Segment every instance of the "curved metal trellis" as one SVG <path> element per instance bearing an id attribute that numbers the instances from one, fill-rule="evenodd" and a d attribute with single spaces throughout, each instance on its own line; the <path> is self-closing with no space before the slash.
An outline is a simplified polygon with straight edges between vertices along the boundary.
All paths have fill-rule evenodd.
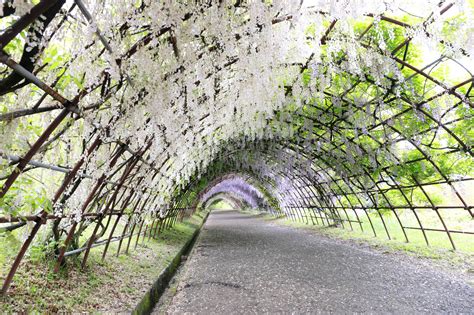
<path id="1" fill-rule="evenodd" d="M 375 226 L 379 219 L 389 240 L 395 231 L 386 222 L 389 216 L 394 216 L 405 241 L 410 241 L 410 231 L 420 231 L 426 244 L 430 245 L 428 233 L 444 233 L 456 250 L 456 235 L 473 236 L 474 230 L 460 230 L 449 226 L 445 213 L 451 211 L 470 219 L 474 218 L 472 199 L 459 185 L 472 183 L 472 169 L 467 177 L 447 172 L 445 162 L 473 158 L 472 139 L 462 124 L 473 119 L 473 76 L 451 85 L 432 70 L 444 62 L 453 62 L 451 57 L 443 56 L 425 66 L 408 63 L 413 36 L 407 36 L 387 53 L 372 42 L 374 25 L 384 23 L 396 30 L 414 30 L 415 26 L 384 15 L 365 15 L 368 20 L 360 32 L 358 41 L 365 50 L 387 55 L 405 75 L 402 81 L 387 75 L 388 88 L 366 73 L 362 79 L 345 69 L 346 51 L 329 67 L 325 64 L 314 64 L 314 52 L 303 62 L 288 66 L 303 76 L 312 76 L 312 68 L 319 68 L 321 76 L 337 69 L 340 77 L 348 82 L 344 88 L 328 85 L 319 103 L 310 98 L 301 100 L 300 106 L 283 108 L 267 119 L 264 128 L 272 136 L 261 140 L 237 133 L 231 141 L 218 144 L 220 152 L 210 158 L 210 166 L 197 168 L 193 178 L 176 181 L 166 207 L 157 206 L 165 192 L 156 191 L 149 185 L 167 177 L 170 172 L 180 173 L 186 168 L 172 153 L 177 145 L 170 140 L 161 141 L 155 134 L 135 139 L 122 139 L 111 136 L 121 124 L 151 93 L 147 89 L 133 90 L 132 104 L 117 107 L 117 113 L 104 123 L 94 125 L 90 133 L 73 135 L 80 139 L 81 151 L 69 166 L 52 164 L 42 160 L 48 151 L 66 149 L 58 144 L 82 120 L 90 119 L 90 114 L 109 110 L 107 103 L 132 87 L 134 78 L 123 70 L 125 64 L 144 50 L 152 50 L 168 41 L 178 66 L 163 79 L 170 82 L 189 65 L 182 61 L 174 32 L 175 25 L 165 25 L 154 32 L 148 32 L 149 26 L 126 23 L 116 26 L 122 36 L 129 35 L 133 42 L 127 51 L 116 54 L 113 44 L 98 27 L 93 28 L 96 35 L 85 49 L 91 51 L 95 59 L 112 61 L 118 72 L 118 79 L 114 80 L 105 69 L 97 80 L 77 89 L 67 97 L 59 92 L 62 77 L 71 65 L 67 61 L 53 78 L 46 75 L 48 65 L 37 58 L 60 28 L 66 28 L 71 15 L 84 18 L 89 25 L 95 26 L 94 17 L 81 0 L 77 0 L 66 10 L 66 1 L 42 0 L 23 16 L 17 18 L 0 36 L 0 61 L 3 65 L 0 95 L 11 96 L 35 85 L 41 96 L 32 108 L 18 109 L 0 114 L 0 122 L 8 123 L 42 114 L 49 123 L 26 150 L 13 150 L 11 146 L 0 149 L 8 173 L 1 181 L 0 199 L 5 200 L 14 196 L 15 185 L 31 171 L 43 169 L 48 172 L 64 174 L 51 199 L 51 208 L 24 215 L 0 217 L 9 230 L 25 227 L 25 221 L 34 224 L 4 280 L 2 294 L 6 293 L 21 262 L 42 227 L 50 222 L 57 242 L 62 241 L 57 253 L 56 272 L 67 256 L 83 253 L 82 267 L 86 267 L 90 249 L 104 245 L 101 259 L 105 259 L 111 242 L 119 242 L 117 256 L 126 242 L 124 253 L 128 253 L 133 236 L 137 247 L 140 238 L 158 237 L 159 231 L 192 214 L 205 194 L 220 182 L 227 179 L 223 174 L 244 174 L 267 189 L 278 201 L 280 209 L 269 209 L 272 213 L 308 223 L 329 226 L 341 226 L 381 235 Z M 190 133 L 213 146 L 212 132 L 205 131 L 209 126 L 216 135 L 225 125 L 211 120 L 213 112 L 204 112 L 196 127 L 185 124 L 176 127 L 183 137 Z M 5 51 L 9 44 L 24 33 L 41 38 L 47 43 L 32 50 L 26 43 L 19 63 Z M 86 181 L 90 188 L 76 213 L 67 208 L 67 204 Z M 338 26 L 338 19 L 332 19 L 318 42 L 324 50 Z M 92 234 L 81 248 L 71 248 L 71 242 L 84 231 L 83 225 L 92 227 Z M 212 66 L 214 72 L 205 78 L 233 67 L 240 60 L 238 55 Z M 416 96 L 410 91 L 408 83 L 421 79 L 431 92 Z M 451 103 L 435 116 L 426 106 L 448 97 Z M 420 216 L 428 210 L 438 219 L 442 227 L 429 227 Z M 451 204 L 440 204 L 435 197 L 439 190 L 452 190 Z M 196 61 L 220 48 L 218 38 L 213 45 L 205 45 Z M 283 87 L 287 97 L 299 98 L 296 81 Z M 292 14 L 273 17 L 269 24 L 291 23 Z M 3 19 L 15 14 L 10 0 L 3 4 Z M 412 213 L 417 226 L 408 225 L 402 216 L 405 211 Z M 236 1 L 232 3 L 235 14 L 246 8 L 246 1 Z M 181 22 L 185 23 L 199 13 L 191 10 L 182 14 Z M 144 1 L 128 15 L 145 11 L 151 4 Z M 413 130 L 408 122 L 415 117 L 421 117 L 420 127 Z M 441 3 L 438 15 L 444 15 L 454 5 Z M 98 162 L 93 160 L 98 152 L 107 152 L 108 160 Z M 423 32 L 429 36 L 428 27 L 433 21 L 431 17 L 421 23 Z M 407 157 L 396 146 L 408 148 L 417 153 Z M 91 175 L 84 169 L 96 163 L 101 165 Z M 193 112 L 185 102 L 182 115 L 189 117 Z M 215 82 L 216 98 L 226 90 Z M 39 29 L 34 24 L 42 16 L 46 18 Z M 444 39 L 438 43 L 450 49 L 453 45 Z M 128 126 L 138 134 L 143 126 Z M 186 98 L 188 92 L 186 85 L 179 96 Z M 201 158 L 197 152 L 195 156 L 180 157 L 190 160 Z M 282 136 L 281 128 L 288 128 L 290 135 Z M 124 228 L 119 233 L 116 226 L 124 221 Z M 423 167 L 431 172 L 430 176 L 423 176 Z M 354 116 L 366 122 L 360 127 Z M 66 220 L 72 223 L 65 228 L 60 225 Z M 170 107 L 177 107 L 175 100 L 170 100 Z M 461 54 L 469 57 L 469 53 L 461 48 Z M 367 96 L 364 102 L 358 101 L 361 95 Z M 316 13 L 327 17 L 326 11 Z M 115 58 L 105 58 L 106 52 Z M 44 105 L 51 101 L 58 105 Z M 165 127 L 159 131 L 166 135 Z M 147 123 L 154 119 L 147 116 Z"/>

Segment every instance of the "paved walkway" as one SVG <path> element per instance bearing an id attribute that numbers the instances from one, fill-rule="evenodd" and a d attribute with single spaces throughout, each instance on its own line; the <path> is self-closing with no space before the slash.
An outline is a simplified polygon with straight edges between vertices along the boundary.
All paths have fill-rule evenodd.
<path id="1" fill-rule="evenodd" d="M 436 312 L 474 313 L 474 288 L 453 277 L 430 268 L 426 268 L 401 255 L 387 255 L 344 242 L 330 239 L 307 231 L 275 225 L 250 215 L 232 211 L 216 211 L 210 215 L 193 252 L 186 265 L 176 294 L 168 310 L 169 313 L 227 314 L 242 313 L 325 313 L 329 312 L 344 313 L 365 312 L 378 313 L 382 312 L 411 313 L 416 312 L 431 313 Z"/>

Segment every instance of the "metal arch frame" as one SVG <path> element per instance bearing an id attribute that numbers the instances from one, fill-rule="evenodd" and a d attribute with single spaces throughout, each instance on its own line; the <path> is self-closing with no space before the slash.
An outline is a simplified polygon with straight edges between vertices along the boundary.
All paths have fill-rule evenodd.
<path id="1" fill-rule="evenodd" d="M 401 185 L 396 185 L 394 189 L 398 189 L 401 193 L 401 194 L 407 201 L 409 205 L 408 207 L 398 207 L 390 205 L 388 208 L 396 214 L 395 210 L 401 208 L 406 208 L 410 209 L 414 212 L 418 222 L 420 225 L 419 229 L 422 230 L 425 240 L 429 245 L 426 235 L 425 230 L 429 231 L 433 231 L 433 229 L 425 228 L 424 228 L 419 219 L 416 215 L 416 213 L 415 209 L 420 207 L 415 205 L 410 202 L 400 186 Z M 337 183 L 338 180 L 334 178 L 327 172 L 325 168 L 319 168 L 321 169 L 315 171 L 322 171 L 326 173 L 326 174 L 330 179 L 329 183 L 334 183 L 338 186 L 339 190 L 342 194 L 342 196 L 346 198 L 349 202 L 349 204 L 351 204 L 349 199 L 342 188 Z M 374 185 L 377 189 L 374 191 L 379 192 L 380 192 L 385 196 L 383 193 L 383 190 L 379 187 L 375 181 L 373 181 Z M 408 227 L 404 226 L 400 220 L 398 218 L 398 222 L 403 232 L 406 228 L 412 229 L 411 228 L 413 227 Z M 307 195 L 305 198 L 304 195 L 305 195 L 302 191 L 298 189 L 298 193 L 303 200 L 307 198 Z M 358 199 L 357 195 L 361 192 L 355 192 L 350 185 L 348 186 L 351 190 L 351 193 L 355 195 Z M 288 145 L 282 144 L 282 148 L 280 148 L 280 153 L 284 148 L 288 149 L 291 149 Z M 332 206 L 331 208 L 338 209 L 346 209 L 341 203 L 341 207 Z M 448 235 L 451 232 L 458 232 L 456 231 L 449 231 L 444 223 L 445 231 Z M 340 194 L 333 191 L 330 195 L 337 196 L 341 195 Z M 356 214 L 355 209 L 361 207 L 355 207 L 351 205 L 351 206 L 347 208 L 352 208 L 352 211 L 353 209 Z M 390 237 L 390 235 L 387 229 L 386 225 L 384 225 L 387 233 L 387 236 Z M 327 166 L 328 167 L 330 168 L 331 166 L 328 162 L 324 162 Z M 367 171 L 368 170 L 364 170 L 368 177 L 371 178 Z M 362 206 L 363 210 L 366 211 L 368 207 Z M 375 235 L 376 235 L 375 231 L 372 224 L 370 221 L 373 230 Z M 452 241 L 452 238 L 450 238 L 451 243 L 454 248 L 454 245 Z M 302 179 L 300 178 L 296 177 L 291 179 L 294 179 L 292 180 L 298 179 Z M 387 173 L 390 177 L 391 178 L 393 178 L 391 174 Z M 383 216 L 379 213 L 382 220 L 383 220 Z M 377 206 L 372 208 L 378 210 Z M 310 156 L 306 156 L 307 159 L 311 158 Z M 367 215 L 367 216 L 371 222 L 370 216 Z M 407 241 L 409 240 L 406 236 L 406 240 Z M 301 208 L 300 206 L 296 208 Z M 358 221 L 359 221 L 360 224 L 360 218 Z M 261 151 L 258 153 L 262 153 Z M 406 233 L 404 233 L 405 237 Z M 335 144 L 332 145 L 336 146 Z"/>
<path id="2" fill-rule="evenodd" d="M 203 203 L 202 207 L 205 209 L 209 207 L 215 202 L 221 200 L 223 200 L 232 204 L 232 209 L 237 209 L 242 208 L 242 201 L 237 197 L 233 197 L 231 193 L 219 192 L 221 193 L 217 193 L 210 197 L 204 202 Z"/>
<path id="3" fill-rule="evenodd" d="M 117 152 L 111 155 L 111 159 L 117 159 L 113 164 L 117 163 L 120 156 L 126 152 L 130 153 L 132 157 L 117 168 L 117 172 L 122 171 L 122 180 L 101 196 L 100 194 L 105 184 L 110 184 L 112 177 L 100 177 L 83 206 L 83 216 L 100 220 L 107 215 L 109 222 L 114 214 L 116 216 L 115 227 L 125 208 L 129 204 L 135 202 L 132 215 L 127 218 L 129 223 L 133 215 L 140 216 L 142 211 L 150 200 L 152 208 L 157 197 L 150 195 L 143 203 L 141 207 L 135 191 L 124 183 L 132 181 L 141 167 L 150 167 L 156 177 L 166 162 L 166 158 L 160 168 L 155 168 L 154 162 L 148 163 L 142 156 L 144 152 L 133 152 L 125 144 L 117 143 Z M 78 104 L 86 95 L 100 87 L 103 83 L 97 83 L 82 90 L 70 101 L 54 90 L 55 83 L 48 85 L 39 79 L 34 72 L 28 71 L 2 52 L 0 56 L 0 62 L 4 63 L 14 71 L 43 90 L 45 94 L 50 96 L 61 104 L 59 107 L 37 109 L 40 104 L 27 113 L 34 114 L 59 109 L 60 113 L 55 117 L 24 156 L 18 158 L 16 168 L 7 179 L 0 191 L 0 198 L 3 198 L 15 181 L 31 162 L 33 158 L 49 141 L 54 131 L 58 128 L 68 115 L 72 115 L 79 119 L 82 114 L 79 110 Z M 346 198 L 355 214 L 355 208 L 348 197 L 348 193 L 353 194 L 360 201 L 358 194 L 361 193 L 352 189 L 352 184 L 357 187 L 361 185 L 359 176 L 363 176 L 372 181 L 375 187 L 375 192 L 380 193 L 389 204 L 388 208 L 396 214 L 398 207 L 390 205 L 390 201 L 386 196 L 387 188 L 379 188 L 377 183 L 371 176 L 368 169 L 363 168 L 363 175 L 353 175 L 355 179 L 348 179 L 351 185 L 347 185 L 341 177 L 334 176 L 329 173 L 333 168 L 329 162 L 321 157 L 317 159 L 327 166 L 312 172 L 323 172 L 329 179 L 327 183 L 315 181 L 315 177 L 309 177 L 295 167 L 299 176 L 288 177 L 290 181 L 303 181 L 313 186 L 302 188 L 295 186 L 295 192 L 287 191 L 275 197 L 281 201 L 290 196 L 300 207 L 310 205 L 311 201 L 307 197 L 318 198 L 311 188 L 312 187 L 331 202 L 331 196 L 335 196 L 342 207 L 326 204 L 326 209 L 341 210 L 346 211 L 339 198 Z M 467 104 L 470 108 L 474 107 L 469 98 L 473 84 L 473 78 L 450 87 L 425 72 L 425 68 L 418 69 L 396 55 L 403 47 L 407 47 L 412 38 L 407 38 L 391 52 L 391 58 L 402 67 L 409 68 L 415 75 L 419 75 L 432 82 L 444 90 L 440 93 L 415 105 L 407 99 L 403 99 L 410 107 L 392 116 L 391 119 L 399 117 L 412 110 L 416 110 L 435 123 L 437 127 L 431 127 L 428 132 L 435 128 L 442 128 L 460 145 L 465 152 L 473 156 L 472 149 L 462 141 L 447 126 L 454 122 L 443 123 L 435 118 L 422 108 L 422 105 L 446 94 L 450 94 L 460 100 L 446 111 L 452 111 L 461 104 Z M 86 156 L 81 157 L 67 174 L 66 178 L 55 194 L 52 204 L 61 203 L 68 190 L 74 192 L 73 182 L 84 176 L 79 172 L 85 162 L 86 157 L 91 155 L 103 145 L 102 136 L 107 133 L 109 128 L 113 128 L 115 121 L 111 121 L 106 127 L 96 129 L 89 140 L 93 141 L 86 150 Z M 466 209 L 473 218 L 473 206 L 468 205 L 460 193 L 453 184 L 455 181 L 447 177 L 430 157 L 425 150 L 408 138 L 403 132 L 390 125 L 387 120 L 378 121 L 369 131 L 368 135 L 380 125 L 390 128 L 402 138 L 396 141 L 408 141 L 423 155 L 423 159 L 432 165 L 441 178 L 436 184 L 446 184 L 451 187 L 463 205 L 462 209 Z M 60 220 L 68 216 L 50 216 L 45 210 L 36 215 L 25 219 L 21 218 L 13 218 L 13 220 L 28 220 L 36 222 L 15 260 L 2 288 L 2 294 L 6 293 L 15 272 L 28 248 L 42 225 L 49 220 Z M 0 36 L 0 46 L 4 47 L 23 30 L 57 1 L 42 0 L 26 15 L 22 17 Z M 120 66 L 121 61 L 132 57 L 140 49 L 146 46 L 155 38 L 170 32 L 170 28 L 164 28 L 155 34 L 150 33 L 141 38 L 116 62 Z M 406 187 L 400 185 L 393 180 L 394 176 L 388 170 L 392 165 L 382 171 L 396 184 L 394 188 L 388 188 L 398 190 L 409 205 L 406 209 L 411 209 L 417 218 L 421 230 L 428 245 L 425 232 L 430 230 L 423 227 L 420 220 L 416 215 L 416 208 L 421 208 L 412 204 L 403 191 Z M 430 205 L 426 207 L 435 211 L 443 224 L 444 228 L 454 248 L 454 243 L 450 235 L 450 231 L 444 223 L 438 207 L 423 187 L 428 185 L 413 178 L 416 184 L 412 187 L 420 188 Z M 182 206 L 185 198 L 175 204 L 177 207 L 166 209 L 166 214 L 164 220 L 171 218 L 165 226 L 169 226 L 176 218 L 178 213 L 184 213 Z M 108 199 L 107 205 L 113 206 L 106 209 L 105 213 L 87 211 L 88 204 L 94 204 L 100 197 Z M 89 23 L 93 23 L 93 18 L 80 0 L 75 0 L 75 4 Z M 323 45 L 330 40 L 330 34 L 338 22 L 334 20 L 320 40 Z M 405 23 L 381 15 L 380 20 L 406 28 L 413 27 Z M 107 51 L 112 52 L 111 47 L 98 28 L 96 33 L 101 43 Z M 466 84 L 471 84 L 467 94 L 467 98 L 455 91 Z M 105 103 L 117 89 L 114 87 L 107 90 L 102 102 Z M 440 8 L 440 14 L 444 14 L 453 5 L 449 4 Z M 126 82 L 132 84 L 128 75 L 122 73 L 123 77 L 120 85 Z M 290 16 L 273 20 L 272 25 L 292 18 Z M 312 57 L 312 55 L 301 69 L 301 73 L 307 69 Z M 330 141 L 330 144 L 337 150 L 343 144 Z M 94 104 L 83 110 L 93 110 L 102 104 Z M 137 104 L 142 97 L 146 91 L 141 91 L 137 96 Z M 372 24 L 360 35 L 360 40 L 366 35 Z M 113 232 L 108 237 L 106 248 L 113 238 Z M 350 191 L 344 191 L 343 186 L 339 181 L 343 181 Z M 299 215 L 297 210 L 296 215 L 290 210 L 291 215 L 294 219 Z M 13 116 L 17 117 L 26 113 L 15 112 Z M 343 161 L 343 168 L 348 169 L 347 161 Z M 93 245 L 92 240 L 88 245 L 87 253 Z M 116 204 L 120 204 L 119 211 L 113 208 Z M 326 152 L 325 157 L 332 157 L 331 152 Z M 151 237 L 154 220 L 149 229 Z M 120 243 L 124 239 L 125 231 L 121 235 Z M 423 23 L 424 27 L 432 21 L 428 20 Z M 12 113 L 8 113 L 1 118 L 10 117 Z M 450 42 L 442 42 L 443 45 L 450 46 Z M 144 178 L 138 177 L 136 181 L 141 182 Z M 336 185 L 338 192 L 329 185 Z M 140 235 L 143 224 L 142 220 L 138 237 Z M 364 107 L 353 106 L 361 111 Z M 274 176 L 283 176 L 284 173 L 279 175 L 275 171 Z M 334 127 L 330 132 L 339 132 Z M 308 155 L 304 158 L 310 159 L 314 156 Z M 350 99 L 345 99 L 344 102 L 350 103 Z M 319 136 L 326 141 L 324 134 Z M 366 210 L 362 202 L 360 202 L 365 212 Z M 116 197 L 122 189 L 121 196 Z M 82 265 L 88 260 L 86 256 Z M 374 85 L 375 82 L 365 81 Z M 364 150 L 360 144 L 355 144 Z M 228 67 L 233 63 L 229 64 L 222 67 Z M 105 257 L 107 248 L 102 256 Z M 367 49 L 374 49 L 370 45 Z M 383 207 L 376 207 L 377 211 Z M 378 119 L 374 113 L 373 118 Z M 303 155 L 295 153 L 298 157 Z M 218 66 L 215 71 L 220 71 Z M 131 234 L 133 235 L 134 223 Z M 160 223 L 160 228 L 165 225 Z M 130 235 L 128 245 L 132 237 Z M 338 120 L 343 118 L 338 116 Z M 393 153 L 393 157 L 398 158 Z M 404 232 L 404 227 L 400 224 Z M 136 212 L 138 208 L 142 209 Z M 147 224 L 145 234 L 148 228 Z"/>

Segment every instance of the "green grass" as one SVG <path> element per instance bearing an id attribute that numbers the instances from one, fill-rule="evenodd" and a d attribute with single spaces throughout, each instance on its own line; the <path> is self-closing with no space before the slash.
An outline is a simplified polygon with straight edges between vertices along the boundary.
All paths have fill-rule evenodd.
<path id="1" fill-rule="evenodd" d="M 106 259 L 102 262 L 101 258 L 104 245 L 92 249 L 85 269 L 81 270 L 80 266 L 82 255 L 74 259 L 69 259 L 66 266 L 57 274 L 52 273 L 54 261 L 45 257 L 41 259 L 32 259 L 30 255 L 24 260 L 15 277 L 8 295 L 0 298 L 0 309 L 4 312 L 76 312 L 107 311 L 114 312 L 131 310 L 140 300 L 165 267 L 202 223 L 203 217 L 202 213 L 175 225 L 172 229 L 163 231 L 156 240 L 152 239 L 144 243 L 140 240 L 137 249 L 133 249 L 136 240 L 133 239 L 128 255 L 122 254 L 116 258 L 118 242 L 111 243 Z M 12 259 L 4 252 L 0 252 L 4 263 L 2 268 L 6 271 L 9 266 L 6 262 Z M 122 246 L 122 253 L 124 248 L 125 242 Z"/>

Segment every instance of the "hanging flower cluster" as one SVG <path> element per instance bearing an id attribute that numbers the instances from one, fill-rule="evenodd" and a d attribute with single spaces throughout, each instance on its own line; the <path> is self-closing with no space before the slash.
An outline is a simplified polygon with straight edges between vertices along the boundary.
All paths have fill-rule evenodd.
<path id="1" fill-rule="evenodd" d="M 465 0 L 445 4 L 438 1 L 348 1 L 174 1 L 82 0 L 73 2 L 61 1 L 5 47 L 2 55 L 18 62 L 74 105 L 71 111 L 35 153 L 33 160 L 71 170 L 80 160 L 80 171 L 53 203 L 55 215 L 67 215 L 80 222 L 87 212 L 106 213 L 116 206 L 143 214 L 167 213 L 167 209 L 193 180 L 210 171 L 216 160 L 268 179 L 287 197 L 279 197 L 285 206 L 296 206 L 295 178 L 309 176 L 299 184 L 321 183 L 322 187 L 309 189 L 331 206 L 394 207 L 392 200 L 436 206 L 425 191 L 417 191 L 415 201 L 405 190 L 432 182 L 447 184 L 457 197 L 456 206 L 471 210 L 453 181 L 472 178 L 472 58 L 474 51 L 472 8 Z M 13 156 L 24 156 L 64 105 L 36 86 L 12 77 L 7 66 L 2 66 L 1 99 L 0 152 L 3 159 L 0 175 L 4 181 L 14 172 Z M 27 184 L 41 186 L 46 200 L 51 200 L 60 187 L 62 175 L 38 170 L 34 165 L 26 168 L 2 201 L 2 213 L 29 213 L 48 208 L 49 204 L 39 204 L 32 209 L 24 201 L 37 193 L 21 189 Z M 34 6 L 23 1 L 7 1 L 0 12 L 4 16 L 0 24 L 4 30 Z M 255 199 L 242 183 L 229 183 L 216 190 L 235 190 L 250 201 Z M 379 193 L 398 188 L 394 196 Z M 340 196 L 352 192 L 354 197 Z"/>

